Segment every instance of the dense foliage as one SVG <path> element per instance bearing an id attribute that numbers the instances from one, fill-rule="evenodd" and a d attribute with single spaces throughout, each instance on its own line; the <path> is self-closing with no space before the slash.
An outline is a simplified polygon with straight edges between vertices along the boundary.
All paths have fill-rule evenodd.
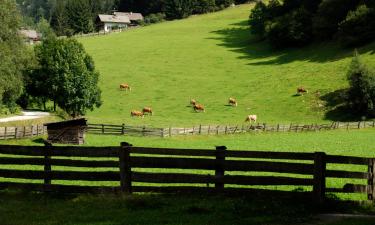
<path id="1" fill-rule="evenodd" d="M 34 27 L 43 19 L 49 21 L 51 26 L 59 37 L 62 35 L 70 36 L 76 33 L 87 33 L 95 30 L 95 19 L 98 14 L 110 14 L 115 10 L 125 12 L 138 12 L 143 14 L 147 19 L 145 24 L 159 22 L 165 19 L 178 19 L 187 17 L 193 14 L 199 14 L 216 11 L 227 7 L 234 3 L 238 4 L 243 3 L 249 0 L 151 0 L 153 1 L 145 0 L 16 0 L 24 16 L 23 21 L 24 25 Z"/>
<path id="2" fill-rule="evenodd" d="M 95 69 L 94 63 L 92 59 L 85 51 L 82 45 L 74 39 L 57 39 L 52 37 L 46 40 L 40 45 L 35 47 L 35 53 L 40 66 L 29 74 L 27 89 L 29 95 L 37 98 L 44 103 L 48 100 L 52 100 L 61 108 L 74 117 L 85 114 L 86 110 L 92 110 L 96 107 L 100 107 L 101 103 L 101 92 L 98 86 L 98 80 L 99 74 Z"/>
<path id="3" fill-rule="evenodd" d="M 27 67 L 28 63 L 30 63 L 30 55 L 28 50 L 24 45 L 22 38 L 19 34 L 20 24 L 20 14 L 13 0 L 2 0 L 0 7 L 0 109 L 7 108 L 14 112 L 16 105 L 16 101 L 23 91 L 23 82 L 22 73 Z"/>
<path id="4" fill-rule="evenodd" d="M 375 115 L 375 72 L 373 69 L 369 69 L 366 65 L 362 63 L 357 52 L 355 52 L 350 68 L 347 75 L 349 82 L 350 86 L 348 94 L 348 102 L 351 109 L 356 113 L 362 115 L 374 117 Z"/>
<path id="5" fill-rule="evenodd" d="M 375 39 L 375 5 L 374 1 L 368 0 L 276 0 L 270 0 L 268 4 L 259 1 L 251 11 L 249 22 L 252 33 L 262 38 L 269 40 L 270 44 L 276 47 L 285 47 L 305 45 L 313 41 L 317 41 L 335 39 L 340 40 L 343 46 L 355 46 L 364 44 Z"/>

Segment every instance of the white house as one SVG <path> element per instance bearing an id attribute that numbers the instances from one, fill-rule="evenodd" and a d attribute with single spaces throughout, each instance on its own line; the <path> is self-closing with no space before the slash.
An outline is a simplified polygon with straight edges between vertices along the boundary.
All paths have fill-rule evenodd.
<path id="1" fill-rule="evenodd" d="M 124 15 L 107 15 L 99 14 L 97 20 L 97 25 L 101 27 L 99 28 L 105 31 L 105 32 L 109 32 L 113 30 L 119 29 L 123 29 L 127 28 L 130 23 L 131 23 L 129 17 Z"/>

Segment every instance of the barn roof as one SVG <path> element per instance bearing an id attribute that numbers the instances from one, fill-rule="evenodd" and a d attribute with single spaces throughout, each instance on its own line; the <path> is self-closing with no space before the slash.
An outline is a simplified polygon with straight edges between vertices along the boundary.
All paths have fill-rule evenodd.
<path id="1" fill-rule="evenodd" d="M 81 118 L 81 119 L 68 120 L 59 122 L 49 123 L 44 124 L 44 126 L 47 126 L 47 128 L 58 128 L 74 126 L 87 126 L 87 120 L 85 118 Z"/>
<path id="2" fill-rule="evenodd" d="M 134 21 L 143 20 L 144 18 L 142 14 L 141 13 L 125 12 L 114 12 L 115 15 L 120 16 L 128 16 L 130 20 L 130 21 Z"/>
<path id="3" fill-rule="evenodd" d="M 98 16 L 100 21 L 103 22 L 120 23 L 130 23 L 130 20 L 128 16 L 124 15 L 107 15 L 99 14 Z"/>

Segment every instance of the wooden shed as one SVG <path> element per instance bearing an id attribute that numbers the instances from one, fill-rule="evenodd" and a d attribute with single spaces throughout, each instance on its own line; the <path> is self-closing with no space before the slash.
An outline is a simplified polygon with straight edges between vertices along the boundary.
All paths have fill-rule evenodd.
<path id="1" fill-rule="evenodd" d="M 82 119 L 78 119 L 59 122 L 43 124 L 47 127 L 48 139 L 49 143 L 73 144 L 79 145 L 84 144 L 85 134 L 85 133 L 87 129 L 87 120 L 83 118 Z"/>

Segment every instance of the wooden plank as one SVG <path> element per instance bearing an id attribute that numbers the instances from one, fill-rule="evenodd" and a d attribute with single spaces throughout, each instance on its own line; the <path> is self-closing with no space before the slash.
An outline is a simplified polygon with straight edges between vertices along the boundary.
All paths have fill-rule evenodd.
<path id="1" fill-rule="evenodd" d="M 7 178 L 31 179 L 37 179 L 44 180 L 42 179 L 61 180 L 75 180 L 98 181 L 120 181 L 120 176 L 119 172 L 110 171 L 96 172 L 91 172 L 69 171 L 52 171 L 48 172 L 32 170 L 16 170 L 0 169 L 0 177 Z"/>
<path id="2" fill-rule="evenodd" d="M 35 183 L 29 183 L 7 182 L 0 182 L 0 189 L 20 189 L 24 191 L 27 191 L 32 192 L 30 191 L 46 192 L 69 193 L 91 193 L 95 194 L 108 193 L 116 193 L 120 192 L 118 187 L 102 186 L 89 186 L 67 185 L 56 185 L 52 184 L 50 185 L 46 185 Z"/>
<path id="3" fill-rule="evenodd" d="M 131 159 L 131 164 L 132 168 L 165 168 L 188 169 L 199 169 L 214 170 L 215 168 L 215 161 L 212 159 L 208 159 L 186 158 L 179 158 L 157 157 L 138 157 L 132 156 Z"/>
<path id="4" fill-rule="evenodd" d="M 314 167 L 313 164 L 293 163 L 279 162 L 257 161 L 230 160 L 226 160 L 225 163 L 225 170 L 228 171 L 246 171 L 269 172 L 284 173 L 305 174 L 312 175 Z"/>
<path id="5" fill-rule="evenodd" d="M 342 171 L 338 170 L 327 170 L 326 173 L 326 177 L 335 178 L 344 178 L 361 179 L 368 179 L 369 177 L 369 173 L 361 172 Z"/>
<path id="6" fill-rule="evenodd" d="M 132 147 L 131 149 L 131 153 L 141 154 L 154 155 L 174 155 L 179 156 L 177 155 L 186 156 L 215 156 L 215 151 L 213 150 L 192 149 L 176 149 L 156 148 L 150 148 L 136 147 Z"/>
<path id="7" fill-rule="evenodd" d="M 81 160 L 59 159 L 51 159 L 49 163 L 53 166 L 77 167 L 101 168 L 107 167 L 112 168 L 116 168 L 120 165 L 118 161 L 110 160 Z M 0 165 L 44 165 L 44 158 L 24 158 L 4 157 L 0 157 Z"/>
<path id="8" fill-rule="evenodd" d="M 281 152 L 260 151 L 226 151 L 226 156 L 228 157 L 249 158 L 256 158 L 277 159 L 286 159 L 305 160 L 313 160 L 314 158 L 314 153 L 301 153 Z"/>
<path id="9" fill-rule="evenodd" d="M 347 156 L 331 155 L 327 155 L 326 158 L 326 162 L 328 163 L 345 164 L 366 165 L 368 165 L 370 158 L 360 157 Z"/>

